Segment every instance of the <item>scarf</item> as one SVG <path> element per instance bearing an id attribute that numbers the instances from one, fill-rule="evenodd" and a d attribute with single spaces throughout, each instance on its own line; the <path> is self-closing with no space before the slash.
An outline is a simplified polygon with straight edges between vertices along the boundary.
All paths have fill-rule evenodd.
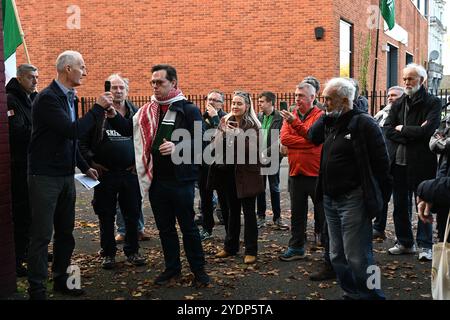
<path id="1" fill-rule="evenodd" d="M 172 132 L 176 115 L 175 111 L 170 110 L 170 106 L 176 101 L 186 100 L 180 89 L 173 88 L 169 93 L 165 101 L 158 101 L 155 96 L 151 96 L 151 101 L 140 108 L 137 113 L 133 116 L 133 131 L 135 155 L 136 169 L 143 201 L 151 185 L 153 174 L 153 169 L 152 150 L 153 144 L 159 139 L 162 143 L 162 139 L 165 138 L 169 131 Z M 169 106 L 169 108 L 161 124 L 161 131 L 159 128 L 160 106 Z M 158 149 L 160 144 L 159 142 Z"/>

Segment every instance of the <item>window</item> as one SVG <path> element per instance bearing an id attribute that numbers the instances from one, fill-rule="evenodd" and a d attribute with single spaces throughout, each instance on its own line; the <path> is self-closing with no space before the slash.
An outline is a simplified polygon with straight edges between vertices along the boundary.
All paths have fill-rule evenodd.
<path id="1" fill-rule="evenodd" d="M 389 49 L 389 51 L 387 55 L 387 88 L 389 88 L 398 84 L 398 48 L 389 44 L 388 43 Z"/>
<path id="2" fill-rule="evenodd" d="M 347 22 L 340 20 L 340 77 L 352 77 L 352 47 L 353 43 L 352 38 L 353 37 L 352 32 L 352 25 Z"/>
<path id="3" fill-rule="evenodd" d="M 406 59 L 405 63 L 407 63 L 404 65 L 407 65 L 411 63 L 413 63 L 413 55 L 412 55 L 408 53 L 406 53 Z"/>

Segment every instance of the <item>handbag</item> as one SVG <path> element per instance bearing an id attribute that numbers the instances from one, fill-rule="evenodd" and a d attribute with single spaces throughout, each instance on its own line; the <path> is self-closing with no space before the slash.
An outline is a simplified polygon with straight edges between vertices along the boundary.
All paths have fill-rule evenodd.
<path id="1" fill-rule="evenodd" d="M 433 245 L 431 280 L 432 296 L 434 300 L 450 300 L 450 243 L 447 242 L 450 230 L 450 213 L 449 213 L 446 227 L 445 232 L 444 241 Z"/>

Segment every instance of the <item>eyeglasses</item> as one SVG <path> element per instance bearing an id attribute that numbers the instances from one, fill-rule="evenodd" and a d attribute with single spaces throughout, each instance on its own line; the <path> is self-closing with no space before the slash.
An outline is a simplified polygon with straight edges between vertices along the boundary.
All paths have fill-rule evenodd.
<path id="1" fill-rule="evenodd" d="M 209 102 L 219 103 L 223 103 L 223 101 L 221 100 L 209 98 L 206 100 Z"/>

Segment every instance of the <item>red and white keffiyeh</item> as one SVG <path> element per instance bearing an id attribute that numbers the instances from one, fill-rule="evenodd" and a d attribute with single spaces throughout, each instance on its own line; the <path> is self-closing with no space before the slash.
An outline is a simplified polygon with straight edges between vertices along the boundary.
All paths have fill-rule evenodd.
<path id="1" fill-rule="evenodd" d="M 180 89 L 174 88 L 169 93 L 165 101 L 158 101 L 155 96 L 151 96 L 151 101 L 140 108 L 133 118 L 133 131 L 135 155 L 136 169 L 138 177 L 142 199 L 144 199 L 151 185 L 153 174 L 152 145 L 157 132 L 160 114 L 160 106 L 170 106 L 172 103 L 186 99 Z"/>

